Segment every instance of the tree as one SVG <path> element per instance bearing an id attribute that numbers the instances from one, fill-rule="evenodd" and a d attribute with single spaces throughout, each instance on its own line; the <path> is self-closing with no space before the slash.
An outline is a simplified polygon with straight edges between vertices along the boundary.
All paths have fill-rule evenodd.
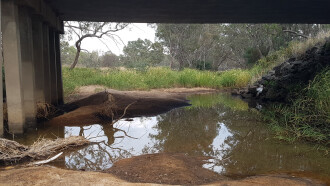
<path id="1" fill-rule="evenodd" d="M 120 65 L 120 61 L 118 56 L 109 51 L 109 52 L 104 53 L 100 58 L 99 65 L 103 67 L 113 67 L 118 66 Z"/>
<path id="2" fill-rule="evenodd" d="M 135 41 L 129 41 L 127 45 L 127 46 L 124 47 L 123 52 L 124 53 L 121 59 L 125 66 L 130 67 L 137 67 L 154 66 L 160 63 L 163 59 L 164 58 L 163 47 L 160 43 L 157 42 L 153 43 L 149 40 L 145 39 L 146 40 L 139 39 Z"/>
<path id="3" fill-rule="evenodd" d="M 69 42 L 61 40 L 61 58 L 62 64 L 68 65 L 68 64 L 73 63 L 71 62 L 75 60 L 74 59 L 76 52 L 76 48 L 74 46 L 70 46 L 69 43 Z"/>
<path id="4" fill-rule="evenodd" d="M 204 69 L 208 66 L 213 69 L 217 70 L 220 64 L 232 57 L 233 54 L 231 50 L 225 42 L 223 33 L 222 28 L 220 24 L 203 24 L 157 24 L 156 36 L 160 41 L 166 48 L 171 58 L 176 60 L 179 64 L 179 68 L 180 70 L 186 67 Z M 170 67 L 172 68 L 174 65 L 174 60 L 171 61 Z"/>
<path id="5" fill-rule="evenodd" d="M 78 38 L 75 43 L 76 50 L 76 54 L 73 62 L 70 68 L 71 70 L 75 67 L 78 62 L 79 57 L 80 53 L 83 49 L 81 47 L 82 41 L 87 38 L 93 38 L 102 39 L 103 37 L 107 37 L 111 39 L 115 42 L 117 42 L 118 38 L 120 40 L 119 36 L 116 35 L 115 32 L 122 30 L 128 26 L 128 23 L 120 23 L 98 22 L 65 22 L 65 26 L 72 39 L 72 34 L 73 34 Z"/>

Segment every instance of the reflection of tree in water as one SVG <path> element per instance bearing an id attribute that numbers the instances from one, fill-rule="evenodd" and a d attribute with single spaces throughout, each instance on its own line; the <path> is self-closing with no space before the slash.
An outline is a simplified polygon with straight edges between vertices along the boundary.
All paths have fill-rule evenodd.
<path id="1" fill-rule="evenodd" d="M 201 108 L 196 109 L 178 109 L 162 115 L 158 116 L 158 124 L 154 127 L 158 130 L 158 134 L 154 135 L 149 136 L 159 142 L 154 146 L 161 152 L 178 152 L 187 153 L 193 155 L 212 155 L 212 143 L 218 132 L 218 116 L 217 111 L 213 109 Z"/>
<path id="2" fill-rule="evenodd" d="M 132 156 L 131 152 L 128 150 L 113 147 L 114 141 L 115 143 L 115 138 L 123 138 L 123 136 L 117 137 L 114 136 L 115 132 L 120 131 L 111 125 L 102 125 L 100 130 L 95 130 L 99 132 L 99 133 L 95 135 L 91 135 L 86 133 L 86 131 L 90 130 L 90 127 L 80 127 L 79 136 L 83 136 L 90 139 L 96 139 L 98 142 L 81 149 L 77 151 L 72 152 L 66 156 L 66 166 L 71 169 L 76 169 L 97 170 L 103 170 L 111 167 L 113 163 L 119 159 L 130 157 Z"/>
<path id="3" fill-rule="evenodd" d="M 116 148 L 112 148 L 115 146 L 120 146 L 121 140 L 128 137 L 122 130 L 119 137 L 114 135 L 117 131 L 109 125 L 102 126 L 103 131 L 98 134 L 99 138 L 105 142 L 93 145 L 73 153 L 68 156 L 67 165 L 69 168 L 78 169 L 83 168 L 92 170 L 96 170 L 108 168 L 118 159 L 130 157 L 133 155 L 158 152 L 173 152 L 186 153 L 190 155 L 203 155 L 212 156 L 214 159 L 210 167 L 216 170 L 218 166 L 223 174 L 234 176 L 241 176 L 267 173 L 272 170 L 312 170 L 320 171 L 319 165 L 326 167 L 330 167 L 330 163 L 326 156 L 322 157 L 322 154 L 312 151 L 310 147 L 306 145 L 293 145 L 282 143 L 273 139 L 271 134 L 264 123 L 258 119 L 257 112 L 252 110 L 234 109 L 243 107 L 231 107 L 227 105 L 232 102 L 226 101 L 227 104 L 218 104 L 207 107 L 182 108 L 170 111 L 157 117 L 158 122 L 153 128 L 152 135 L 149 130 L 149 142 L 141 152 Z M 85 132 L 88 128 L 86 127 L 80 130 L 80 135 L 86 135 Z M 322 172 L 329 172 L 330 170 Z"/>

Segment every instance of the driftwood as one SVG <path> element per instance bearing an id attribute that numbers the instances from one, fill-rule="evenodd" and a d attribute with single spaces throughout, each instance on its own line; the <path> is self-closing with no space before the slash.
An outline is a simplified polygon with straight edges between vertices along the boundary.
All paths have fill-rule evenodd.
<path id="1" fill-rule="evenodd" d="M 37 141 L 32 145 L 28 147 L 20 144 L 14 141 L 8 140 L 0 137 L 0 165 L 8 165 L 20 163 L 28 161 L 41 160 L 46 159 L 53 155 L 57 152 L 60 152 L 66 149 L 71 148 L 78 147 L 90 144 L 90 141 L 80 136 L 74 136 L 66 138 L 59 138 L 54 140 L 46 139 L 42 139 Z"/>
<path id="2" fill-rule="evenodd" d="M 60 152 L 60 153 L 48 159 L 40 161 L 34 162 L 33 162 L 27 165 L 33 166 L 34 165 L 40 165 L 48 163 L 52 161 L 53 161 L 59 157 L 64 153 L 62 152 Z"/>

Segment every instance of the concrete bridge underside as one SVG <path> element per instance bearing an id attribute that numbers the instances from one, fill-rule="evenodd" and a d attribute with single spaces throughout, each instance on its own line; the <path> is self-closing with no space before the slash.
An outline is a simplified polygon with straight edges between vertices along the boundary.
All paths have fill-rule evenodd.
<path id="1" fill-rule="evenodd" d="M 2 50 L 4 65 L 6 98 L 9 132 L 14 133 L 23 133 L 24 129 L 35 124 L 37 103 L 46 103 L 55 105 L 63 104 L 63 95 L 60 50 L 60 34 L 64 34 L 63 20 L 76 21 L 98 21 L 121 22 L 177 23 L 330 23 L 330 1 L 326 0 L 273 0 L 269 1 L 261 0 L 0 0 L 2 41 Z M 3 109 L 0 109 L 0 136 L 3 132 Z M 0 108 L 3 108 L 3 91 L 0 91 Z M 0 86 L 3 87 L 3 81 L 0 81 Z M 0 77 L 2 77 L 2 71 L 0 71 Z"/>

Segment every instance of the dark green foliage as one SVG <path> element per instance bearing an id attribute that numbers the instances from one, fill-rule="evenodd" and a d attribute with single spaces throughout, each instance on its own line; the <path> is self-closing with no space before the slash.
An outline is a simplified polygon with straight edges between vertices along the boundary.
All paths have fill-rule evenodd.
<path id="1" fill-rule="evenodd" d="M 277 133 L 278 138 L 290 141 L 299 140 L 301 139 L 318 143 L 329 145 L 330 135 L 330 70 L 326 69 L 315 77 L 313 81 L 305 88 L 301 89 L 296 86 L 295 93 L 298 97 L 289 104 L 291 105 L 278 104 L 274 104 L 263 112 L 266 120 L 269 121 L 272 127 Z"/>
<path id="2" fill-rule="evenodd" d="M 261 59 L 262 55 L 261 57 L 260 54 L 257 50 L 258 49 L 252 48 L 248 48 L 250 49 L 247 49 L 244 55 L 244 57 L 248 66 L 252 66 L 253 65 L 260 59 Z"/>
<path id="3" fill-rule="evenodd" d="M 210 70 L 212 69 L 212 65 L 211 62 L 205 61 L 196 61 L 195 64 L 195 68 L 199 70 Z"/>
<path id="4" fill-rule="evenodd" d="M 127 45 L 127 46 L 124 47 L 123 51 L 124 55 L 121 56 L 121 61 L 124 65 L 125 67 L 132 68 L 144 69 L 149 66 L 154 66 L 158 64 L 164 59 L 163 47 L 160 43 L 154 42 L 156 43 L 153 43 L 149 40 L 146 39 L 144 40 L 139 39 L 135 41 L 129 41 Z"/>

